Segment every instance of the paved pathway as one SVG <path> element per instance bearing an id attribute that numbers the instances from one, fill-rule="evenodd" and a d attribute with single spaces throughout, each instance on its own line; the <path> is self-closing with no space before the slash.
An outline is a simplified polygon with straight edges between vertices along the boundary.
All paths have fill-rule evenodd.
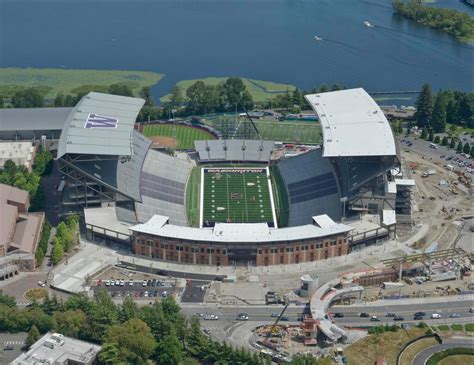
<path id="1" fill-rule="evenodd" d="M 458 337 L 443 341 L 443 343 L 438 345 L 433 346 L 422 351 L 416 355 L 411 365 L 425 365 L 429 358 L 436 353 L 447 349 L 454 348 L 466 347 L 470 348 L 474 348 L 474 339 L 466 337 Z"/>

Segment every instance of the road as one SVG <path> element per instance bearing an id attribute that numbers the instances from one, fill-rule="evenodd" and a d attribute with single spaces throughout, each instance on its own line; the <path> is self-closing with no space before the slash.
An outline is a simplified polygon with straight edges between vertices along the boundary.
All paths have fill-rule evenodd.
<path id="1" fill-rule="evenodd" d="M 441 344 L 426 349 L 417 354 L 413 360 L 412 365 L 425 365 L 428 359 L 433 355 L 438 352 L 451 348 L 473 348 L 473 340 L 469 338 L 464 339 L 458 338 L 460 339 L 455 339 L 444 342 Z"/>
<path id="2" fill-rule="evenodd" d="M 442 324 L 446 322 L 461 322 L 472 321 L 474 314 L 469 312 L 470 308 L 474 307 L 473 301 L 469 300 L 455 302 L 451 301 L 447 302 L 415 304 L 396 304 L 388 306 L 335 306 L 330 309 L 331 314 L 338 313 L 344 313 L 344 318 L 334 318 L 334 321 L 339 324 L 349 326 L 361 325 L 365 326 L 370 325 L 376 325 L 388 323 L 399 323 L 410 322 L 408 323 L 419 322 L 413 320 L 415 312 L 426 312 L 424 321 L 435 324 L 436 323 Z M 380 322 L 371 322 L 369 318 L 361 318 L 359 313 L 367 313 L 371 316 L 374 315 L 379 317 Z M 403 317 L 406 321 L 393 321 L 393 317 L 386 317 L 386 313 L 394 313 Z M 442 319 L 430 319 L 432 313 L 437 313 L 441 315 Z M 459 318 L 449 318 L 452 313 L 458 314 Z"/>

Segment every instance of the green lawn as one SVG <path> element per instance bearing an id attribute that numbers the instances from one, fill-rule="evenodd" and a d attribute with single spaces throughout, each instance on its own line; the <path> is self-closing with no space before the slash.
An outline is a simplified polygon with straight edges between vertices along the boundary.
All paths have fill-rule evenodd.
<path id="1" fill-rule="evenodd" d="M 263 119 L 254 122 L 261 136 L 265 140 L 270 140 L 284 142 L 310 144 L 318 144 L 322 142 L 320 122 L 318 122 L 287 121 L 283 122 L 273 120 Z M 225 118 L 232 118 L 232 116 L 219 116 L 212 118 L 202 119 L 202 121 L 218 130 L 222 130 L 222 120 Z"/>
<path id="2" fill-rule="evenodd" d="M 250 223 L 265 222 L 273 222 L 273 217 L 270 199 L 270 192 L 265 168 L 251 169 L 230 169 L 222 168 L 212 169 L 204 168 L 204 174 L 203 226 L 207 226 L 206 222 Z"/>
<path id="3" fill-rule="evenodd" d="M 190 175 L 186 188 L 186 206 L 188 218 L 188 222 L 190 226 L 195 227 L 199 227 L 200 201 L 200 187 L 201 171 L 201 167 L 194 167 Z"/>
<path id="4" fill-rule="evenodd" d="M 455 331 L 463 331 L 463 325 L 459 324 L 452 324 L 451 327 L 452 330 Z"/>
<path id="5" fill-rule="evenodd" d="M 291 93 L 295 88 L 295 86 L 288 84 L 284 84 L 245 78 L 241 78 L 252 97 L 254 102 L 262 102 L 273 98 L 279 94 L 285 94 L 288 89 Z M 216 85 L 225 82 L 226 77 L 207 77 L 209 78 L 186 80 L 181 81 L 176 84 L 183 92 L 184 96 L 187 89 L 194 83 L 199 80 L 203 81 L 206 85 Z M 169 95 L 165 95 L 160 100 L 161 102 L 165 102 L 169 99 Z"/>
<path id="6" fill-rule="evenodd" d="M 61 92 L 67 94 L 84 88 L 89 89 L 93 88 L 99 91 L 106 91 L 109 85 L 117 83 L 126 83 L 138 96 L 138 91 L 144 86 L 151 86 L 157 83 L 164 75 L 155 72 L 133 71 L 91 70 L 66 69 L 44 68 L 46 69 L 32 68 L 0 68 L 0 94 L 9 97 L 18 89 L 24 87 L 39 87 L 46 92 L 45 96 L 50 98 Z"/>
<path id="7" fill-rule="evenodd" d="M 148 125 L 144 126 L 143 134 L 148 137 L 155 136 L 159 136 L 172 137 L 177 140 L 177 144 L 176 148 L 181 149 L 194 149 L 194 140 L 205 140 L 214 139 L 215 137 L 211 134 L 201 129 L 183 125 L 169 124 L 160 124 L 158 125 Z"/>
<path id="8" fill-rule="evenodd" d="M 465 325 L 465 330 L 469 332 L 474 332 L 474 323 L 469 323 Z"/>

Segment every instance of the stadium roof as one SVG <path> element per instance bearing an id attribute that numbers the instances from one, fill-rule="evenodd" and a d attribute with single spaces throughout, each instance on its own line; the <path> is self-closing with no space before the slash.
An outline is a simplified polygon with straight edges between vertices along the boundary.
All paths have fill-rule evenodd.
<path id="1" fill-rule="evenodd" d="M 329 217 L 313 217 L 314 221 L 324 222 L 322 227 L 312 224 L 295 227 L 282 228 L 278 229 L 268 227 L 267 223 L 216 223 L 215 228 L 199 228 L 185 227 L 168 224 L 168 217 L 155 215 L 148 222 L 130 227 L 131 231 L 165 237 L 197 241 L 211 242 L 246 243 L 284 242 L 305 239 L 321 237 L 348 232 L 352 230 L 350 226 L 332 221 Z"/>
<path id="2" fill-rule="evenodd" d="M 145 101 L 143 99 L 91 92 L 84 96 L 70 113 L 60 137 L 58 149 L 58 158 L 68 153 L 79 154 L 132 156 L 132 130 L 137 116 Z"/>
<path id="3" fill-rule="evenodd" d="M 363 88 L 353 89 L 307 95 L 305 97 L 319 117 L 321 123 L 323 135 L 323 157 L 377 156 L 396 156 L 396 145 L 391 128 L 384 114 L 377 104 Z"/>
<path id="4" fill-rule="evenodd" d="M 13 131 L 36 130 L 61 130 L 73 108 L 19 108 L 15 109 L 7 108 L 5 109 L 0 109 L 0 131 Z"/>

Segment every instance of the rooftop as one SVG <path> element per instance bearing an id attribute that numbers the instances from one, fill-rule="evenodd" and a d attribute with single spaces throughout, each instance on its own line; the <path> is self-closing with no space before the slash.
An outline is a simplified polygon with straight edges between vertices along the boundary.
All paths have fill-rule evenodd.
<path id="1" fill-rule="evenodd" d="M 0 144 L 0 167 L 3 167 L 7 160 L 12 160 L 16 165 L 20 166 L 24 166 L 29 169 L 33 162 L 33 155 L 35 148 L 31 141 L 25 142 L 26 141 L 19 142 L 15 141 L 5 142 L 1 141 Z"/>
<path id="2" fill-rule="evenodd" d="M 143 99 L 91 92 L 81 99 L 68 116 L 60 137 L 58 149 L 58 158 L 66 154 L 82 154 L 124 156 L 132 156 L 132 133 L 136 118 L 145 101 Z"/>
<path id="3" fill-rule="evenodd" d="M 353 89 L 307 95 L 305 97 L 319 117 L 321 123 L 323 135 L 323 157 L 372 156 L 396 156 L 396 147 L 391 128 L 383 112 L 377 104 L 363 88 Z"/>
<path id="4" fill-rule="evenodd" d="M 64 336 L 57 333 L 48 333 L 31 346 L 29 351 L 18 356 L 11 364 L 14 365 L 29 365 L 52 364 L 65 364 L 70 363 L 79 364 L 87 364 L 92 363 L 101 349 L 101 346 Z"/>
<path id="5" fill-rule="evenodd" d="M 36 130 L 62 130 L 68 116 L 73 108 L 69 107 L 63 108 L 10 108 L 0 109 L 0 131 L 13 131 Z"/>
<path id="6" fill-rule="evenodd" d="M 323 222 L 322 227 L 315 224 L 309 224 L 295 227 L 281 228 L 277 229 L 268 227 L 267 223 L 216 223 L 215 228 L 201 228 L 185 227 L 168 224 L 168 217 L 164 216 L 154 215 L 148 222 L 130 227 L 130 231 L 166 237 L 199 241 L 214 242 L 257 243 L 287 241 L 321 237 L 348 232 L 352 230 L 350 226 L 332 221 L 327 215 L 313 217 L 313 221 Z"/>

